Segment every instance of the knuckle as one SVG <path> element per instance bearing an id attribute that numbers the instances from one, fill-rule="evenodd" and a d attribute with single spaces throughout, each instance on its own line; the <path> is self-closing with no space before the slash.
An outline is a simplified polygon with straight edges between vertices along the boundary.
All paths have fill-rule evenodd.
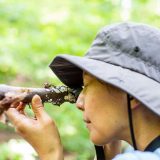
<path id="1" fill-rule="evenodd" d="M 34 109 L 34 111 L 39 112 L 37 111 L 42 110 L 43 106 L 41 104 L 37 104 L 31 107 L 35 108 Z"/>
<path id="2" fill-rule="evenodd" d="M 36 108 L 40 108 L 44 106 L 40 103 L 35 105 Z"/>

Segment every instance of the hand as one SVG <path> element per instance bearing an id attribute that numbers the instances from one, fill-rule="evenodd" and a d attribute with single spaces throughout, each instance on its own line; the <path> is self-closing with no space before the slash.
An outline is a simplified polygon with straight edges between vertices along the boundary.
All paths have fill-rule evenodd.
<path id="1" fill-rule="evenodd" d="M 31 118 L 29 118 L 26 114 L 25 116 L 24 109 L 25 105 L 21 102 L 18 107 L 14 108 L 9 108 L 6 112 L 7 115 L 10 120 L 15 127 L 16 131 L 26 140 L 30 143 L 37 152 L 38 153 L 41 160 L 62 160 L 63 158 L 63 147 L 62 147 L 58 130 L 54 122 L 50 117 L 45 111 L 40 98 L 38 95 L 35 95 L 32 100 L 32 108 L 35 115 L 35 119 Z"/>
<path id="2" fill-rule="evenodd" d="M 113 141 L 103 146 L 104 147 L 105 159 L 108 160 L 112 160 L 116 155 L 121 153 L 121 141 L 120 140 L 116 140 L 114 141 Z"/>

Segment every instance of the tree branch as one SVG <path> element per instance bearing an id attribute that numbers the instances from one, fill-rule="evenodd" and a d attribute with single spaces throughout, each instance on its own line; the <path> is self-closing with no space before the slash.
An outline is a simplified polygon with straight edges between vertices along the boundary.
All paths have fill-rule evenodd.
<path id="1" fill-rule="evenodd" d="M 76 89 L 76 90 L 68 88 L 69 87 L 63 86 L 51 86 L 44 88 L 33 88 L 21 87 L 17 87 L 6 85 L 0 85 L 0 113 L 1 115 L 4 111 L 8 109 L 12 103 L 17 103 L 21 101 L 24 103 L 28 104 L 31 103 L 32 97 L 36 94 L 40 96 L 42 100 L 43 103 L 52 103 L 52 104 L 60 106 L 62 103 L 66 102 L 75 103 L 78 96 L 81 90 L 80 88 Z"/>

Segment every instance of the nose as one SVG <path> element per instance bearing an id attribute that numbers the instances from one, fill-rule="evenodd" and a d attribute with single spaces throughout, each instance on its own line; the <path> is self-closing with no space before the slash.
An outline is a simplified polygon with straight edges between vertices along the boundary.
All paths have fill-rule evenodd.
<path id="1" fill-rule="evenodd" d="M 81 94 L 80 94 L 76 102 L 76 105 L 78 109 L 84 111 L 84 96 Z"/>

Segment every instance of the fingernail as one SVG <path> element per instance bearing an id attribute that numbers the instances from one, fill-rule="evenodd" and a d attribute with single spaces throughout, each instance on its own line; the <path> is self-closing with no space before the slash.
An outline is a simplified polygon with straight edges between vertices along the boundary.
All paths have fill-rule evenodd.
<path id="1" fill-rule="evenodd" d="M 34 95 L 32 101 L 32 102 L 37 104 L 38 103 L 42 103 L 42 101 L 39 95 Z"/>

